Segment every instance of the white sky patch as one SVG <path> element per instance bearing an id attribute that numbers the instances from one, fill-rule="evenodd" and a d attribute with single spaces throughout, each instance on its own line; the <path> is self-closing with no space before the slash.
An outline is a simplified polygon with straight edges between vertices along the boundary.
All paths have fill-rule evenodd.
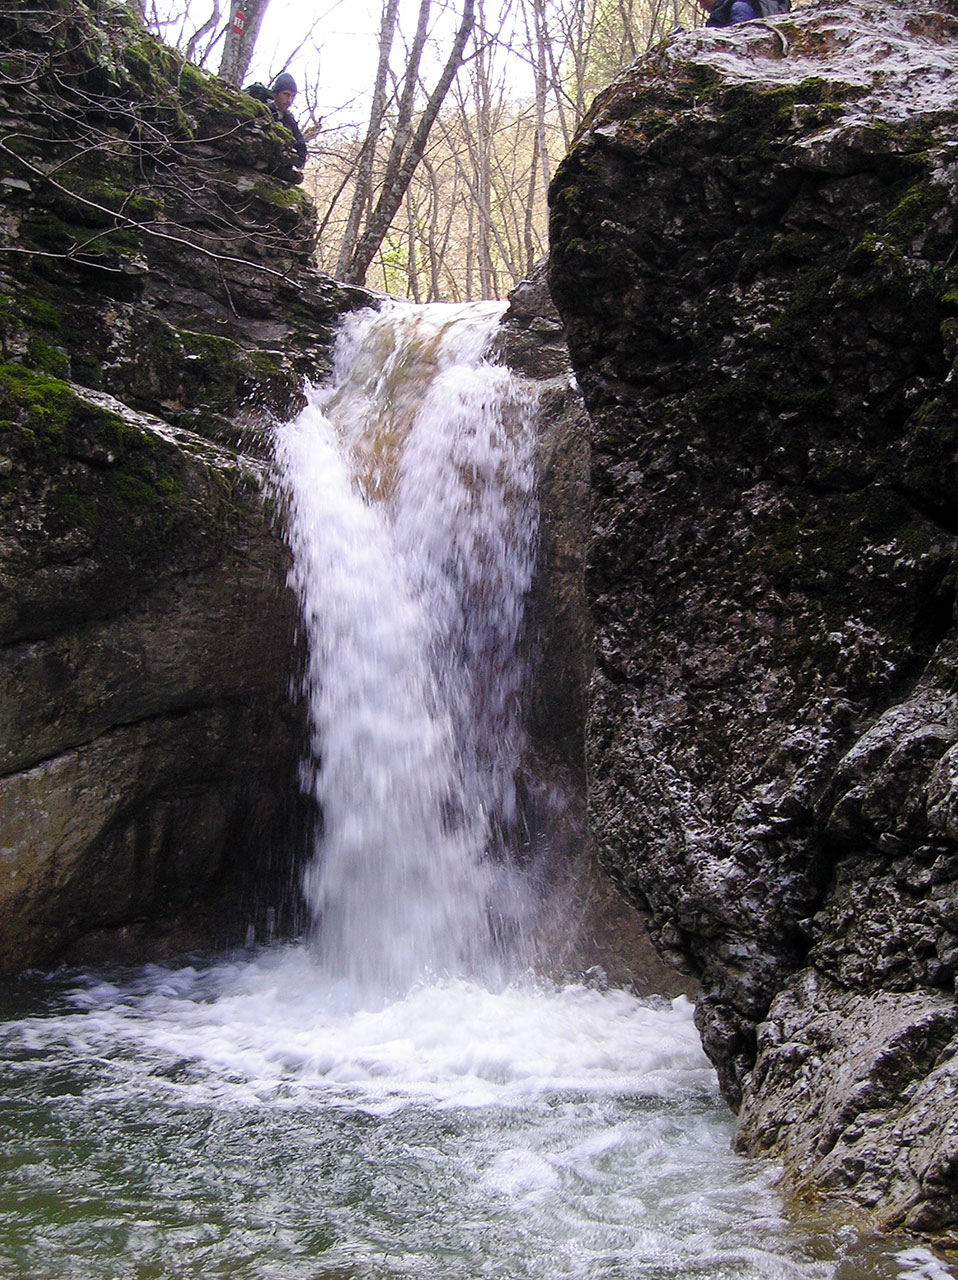
<path id="1" fill-rule="evenodd" d="M 281 70 L 290 70 L 302 88 L 317 85 L 315 108 L 328 128 L 364 122 L 369 110 L 369 96 L 375 75 L 381 17 L 381 0 L 329 0 L 306 6 L 296 0 L 272 0 L 265 17 L 247 80 L 269 83 Z M 460 17 L 460 6 L 435 1 L 429 23 L 436 42 L 427 48 L 423 64 L 427 84 L 437 79 Z M 415 27 L 420 0 L 400 0 L 400 29 L 408 44 Z M 517 62 L 516 75 L 529 83 L 525 90 L 531 97 L 533 90 L 531 76 L 524 64 Z M 393 66 L 397 67 L 405 46 L 399 33 L 394 43 Z M 299 102 L 294 110 L 305 115 Z"/>
<path id="2" fill-rule="evenodd" d="M 248 79 L 268 82 L 282 70 L 289 70 L 301 85 L 318 82 L 318 107 L 320 114 L 326 118 L 343 113 L 352 118 L 351 103 L 358 118 L 364 114 L 376 63 L 376 45 L 379 23 L 379 5 L 366 0 L 335 0 L 331 3 L 305 6 L 295 0 L 272 0 L 261 29 Z"/>

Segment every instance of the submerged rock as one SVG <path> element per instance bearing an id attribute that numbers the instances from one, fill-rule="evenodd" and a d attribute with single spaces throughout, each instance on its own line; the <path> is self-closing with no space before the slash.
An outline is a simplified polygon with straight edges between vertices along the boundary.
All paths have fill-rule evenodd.
<path id="1" fill-rule="evenodd" d="M 589 735 L 590 811 L 602 858 L 626 894 L 650 913 L 659 952 L 703 981 L 698 1023 L 729 1100 L 741 1109 L 739 1145 L 783 1157 L 795 1181 L 858 1198 L 882 1223 L 942 1231 L 954 1224 L 953 1167 L 958 1160 L 950 1019 L 958 955 L 955 585 L 958 473 L 955 356 L 958 219 L 958 8 L 953 4 L 813 5 L 773 20 L 678 35 L 624 74 L 597 99 L 552 187 L 552 286 L 592 424 L 593 513 L 587 587 L 597 633 Z"/>

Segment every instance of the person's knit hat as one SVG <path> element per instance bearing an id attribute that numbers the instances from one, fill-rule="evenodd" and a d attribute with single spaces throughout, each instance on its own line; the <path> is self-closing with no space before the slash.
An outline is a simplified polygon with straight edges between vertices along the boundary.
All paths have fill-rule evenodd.
<path id="1" fill-rule="evenodd" d="M 284 91 L 290 91 L 294 94 L 298 92 L 297 85 L 295 80 L 292 75 L 287 72 L 283 72 L 276 77 L 271 87 L 274 94 Z"/>

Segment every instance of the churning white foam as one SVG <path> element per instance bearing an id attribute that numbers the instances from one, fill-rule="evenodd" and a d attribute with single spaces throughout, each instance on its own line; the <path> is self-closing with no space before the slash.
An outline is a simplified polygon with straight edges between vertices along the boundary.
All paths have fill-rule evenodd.
<path id="1" fill-rule="evenodd" d="M 67 1150 L 66 1187 L 86 1170 L 65 1202 L 62 1225 L 42 1237 L 43 1277 L 80 1274 L 116 1280 L 110 1232 L 124 1239 L 125 1223 L 148 1221 L 144 1247 L 165 1275 L 231 1274 L 244 1279 L 314 1280 L 317 1275 L 478 1280 L 525 1276 L 532 1280 L 636 1280 L 651 1275 L 667 1280 L 830 1280 L 835 1265 L 814 1255 L 783 1219 L 771 1168 L 735 1158 L 730 1149 L 731 1119 L 718 1098 L 715 1077 L 700 1049 L 687 1000 L 642 1002 L 627 993 L 580 985 L 510 984 L 496 991 L 462 979 L 416 987 L 391 1004 L 348 1010 L 324 984 L 323 967 L 305 947 L 276 949 L 206 969 L 153 967 L 107 980 L 95 975 L 78 982 L 56 1009 L 0 1027 L 0 1042 L 17 1096 L 43 1113 L 57 1094 L 53 1151 Z M 142 1169 L 150 1189 L 126 1188 L 131 1169 Z M 87 1260 L 82 1273 L 62 1268 L 67 1255 Z M 47 1213 L 30 1203 L 31 1222 Z"/>
<path id="2" fill-rule="evenodd" d="M 121 983 L 98 980 L 78 987 L 70 997 L 72 1009 L 61 1016 L 17 1023 L 20 1047 L 38 1050 L 66 1042 L 85 1057 L 109 1053 L 124 1076 L 124 1066 L 154 1056 L 158 1066 L 179 1063 L 187 1069 L 171 1080 L 163 1070 L 147 1083 L 201 1103 L 230 1092 L 238 1102 L 290 1099 L 324 1106 L 339 1100 L 379 1114 L 416 1101 L 434 1107 L 518 1106 L 557 1093 L 602 1097 L 670 1097 L 689 1091 L 715 1098 L 715 1076 L 701 1050 L 687 999 L 642 1003 L 627 992 L 582 985 L 513 984 L 496 990 L 462 979 L 414 988 L 397 1001 L 366 1009 L 345 1008 L 325 983 L 323 967 L 305 947 L 264 951 L 255 959 L 223 963 L 207 969 L 151 967 Z"/>

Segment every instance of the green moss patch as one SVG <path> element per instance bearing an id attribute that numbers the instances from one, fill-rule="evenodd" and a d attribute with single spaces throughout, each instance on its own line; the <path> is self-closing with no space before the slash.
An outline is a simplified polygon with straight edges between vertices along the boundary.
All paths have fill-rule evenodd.
<path id="1" fill-rule="evenodd" d="M 185 407 L 205 407 L 226 415 L 247 403 L 269 403 L 276 399 L 283 401 L 289 397 L 289 375 L 279 355 L 260 351 L 248 351 L 229 339 L 180 329 L 178 335 L 182 348 L 182 355 L 177 363 L 179 397 Z"/>
<path id="2" fill-rule="evenodd" d="M 294 210 L 300 213 L 304 211 L 308 203 L 308 198 L 299 187 L 288 187 L 264 180 L 257 183 L 252 194 L 259 200 L 267 205 L 280 210 Z"/>
<path id="3" fill-rule="evenodd" d="M 13 464 L 0 479 L 0 492 L 15 492 L 24 509 L 36 512 L 30 521 L 32 542 L 49 547 L 51 557 L 70 532 L 79 533 L 103 573 L 134 571 L 139 563 L 161 559 L 168 551 L 167 540 L 185 503 L 183 484 L 184 461 L 176 448 L 123 419 L 120 415 L 86 401 L 65 382 L 18 366 L 0 366 L 0 453 Z"/>
<path id="4" fill-rule="evenodd" d="M 46 439 L 62 441 L 76 402 L 76 396 L 64 382 L 32 371 L 18 365 L 2 365 L 0 369 L 0 429 L 7 433 L 18 428 L 31 442 Z"/>
<path id="5" fill-rule="evenodd" d="M 28 346 L 27 361 L 31 368 L 44 372 L 52 376 L 62 378 L 70 375 L 69 358 L 63 350 L 46 342 L 39 338 L 34 337 L 29 340 Z"/>
<path id="6" fill-rule="evenodd" d="M 279 175 L 288 175 L 288 139 L 261 102 L 191 65 L 131 22 L 123 6 L 44 0 L 42 21 L 12 17 L 4 23 L 12 69 L 5 93 L 13 125 L 7 132 L 9 173 L 17 179 L 9 190 L 6 271 L 0 307 L 0 361 L 16 362 L 35 373 L 111 392 L 126 403 L 202 433 L 217 414 L 214 436 L 225 438 L 222 422 L 250 403 L 284 412 L 302 386 L 293 363 L 312 368 L 326 339 L 323 316 L 306 315 L 284 352 L 258 354 L 247 346 L 247 320 L 287 315 L 282 279 L 307 262 L 313 216 L 308 198 Z M 14 157 L 29 158 L 30 171 Z"/>

